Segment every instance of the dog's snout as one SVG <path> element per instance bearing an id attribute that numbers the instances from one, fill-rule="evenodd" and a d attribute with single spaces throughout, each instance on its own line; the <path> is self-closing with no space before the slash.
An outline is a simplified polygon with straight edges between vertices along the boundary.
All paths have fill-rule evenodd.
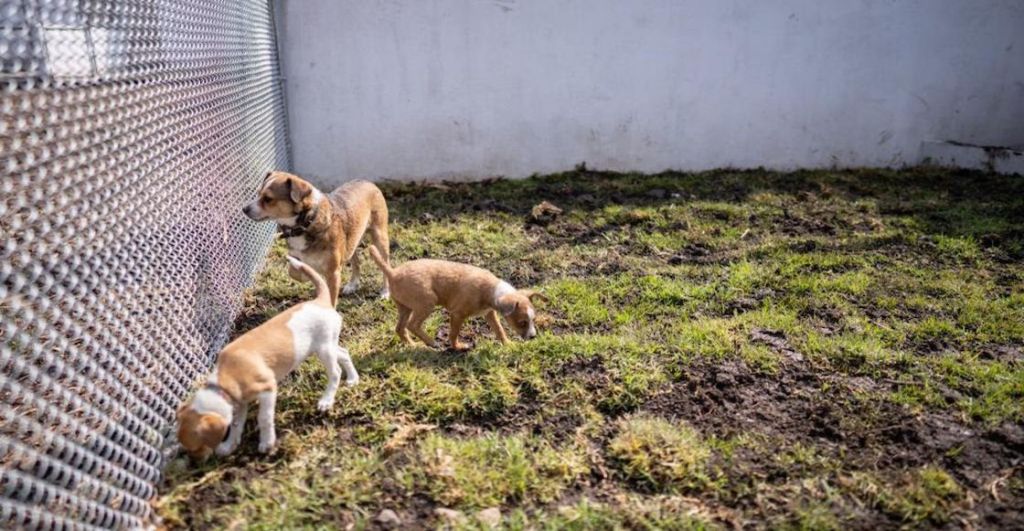
<path id="1" fill-rule="evenodd" d="M 260 217 L 256 208 L 253 203 L 249 203 L 242 208 L 242 212 L 248 217 L 253 220 L 258 221 Z"/>

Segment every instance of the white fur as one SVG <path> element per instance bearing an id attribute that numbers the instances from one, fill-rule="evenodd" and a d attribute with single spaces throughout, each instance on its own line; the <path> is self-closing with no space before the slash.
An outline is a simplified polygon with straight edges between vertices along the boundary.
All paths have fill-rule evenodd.
<path id="1" fill-rule="evenodd" d="M 300 309 L 293 314 L 287 325 L 293 336 L 293 350 L 295 358 L 291 370 L 293 370 L 312 353 L 330 351 L 337 345 L 342 323 L 342 317 L 333 310 L 311 303 L 304 303 Z"/>
<path id="2" fill-rule="evenodd" d="M 333 405 L 343 369 L 346 376 L 346 385 L 351 386 L 359 383 L 359 376 L 353 364 L 348 350 L 338 345 L 342 322 L 341 316 L 332 310 L 313 303 L 305 303 L 292 316 L 287 325 L 292 333 L 294 360 L 290 370 L 294 370 L 312 353 L 316 353 L 327 369 L 328 383 L 318 404 L 319 411 L 328 411 Z M 217 392 L 204 388 L 196 396 L 192 405 L 198 411 L 203 407 L 222 415 L 232 424 L 228 438 L 215 449 L 218 455 L 229 455 L 239 445 L 247 411 L 247 404 L 232 412 L 230 404 Z M 260 434 L 259 451 L 267 453 L 276 445 L 276 431 L 274 423 L 274 416 L 276 401 L 276 391 L 266 391 L 257 396 L 259 411 L 257 417 Z M 209 381 L 216 383 L 216 372 L 210 375 Z"/>
<path id="3" fill-rule="evenodd" d="M 278 218 L 274 220 L 279 224 L 283 226 L 290 227 L 295 225 L 298 216 L 291 216 L 286 218 Z"/>
<path id="4" fill-rule="evenodd" d="M 495 287 L 493 293 L 494 307 L 498 307 L 498 300 L 505 295 L 516 292 L 516 290 L 513 286 L 508 283 L 504 281 L 500 281 Z"/>
<path id="5" fill-rule="evenodd" d="M 531 338 L 535 337 L 537 333 L 536 330 L 534 321 L 535 319 L 535 311 L 532 307 L 527 310 L 529 321 L 529 328 L 527 332 L 527 337 Z"/>
<path id="6" fill-rule="evenodd" d="M 207 388 L 202 388 L 196 394 L 191 403 L 191 408 L 198 413 L 203 414 L 216 414 L 224 418 L 226 421 L 231 422 L 233 417 L 232 405 L 217 391 Z"/>
<path id="7" fill-rule="evenodd" d="M 303 307 L 292 316 L 287 325 L 293 334 L 295 359 L 292 369 L 296 368 L 308 355 L 315 352 L 328 370 L 328 384 L 317 407 L 322 411 L 326 411 L 333 405 L 334 397 L 340 382 L 341 373 L 340 368 L 344 368 L 347 386 L 358 384 L 359 376 L 353 364 L 348 350 L 339 346 L 338 342 L 342 325 L 342 317 L 331 309 L 307 302 Z"/>
<path id="8" fill-rule="evenodd" d="M 287 238 L 287 242 L 289 250 L 295 252 L 299 252 L 304 251 L 307 246 L 307 240 L 305 236 L 296 236 Z"/>
<path id="9" fill-rule="evenodd" d="M 259 408 L 257 419 L 260 431 L 260 439 L 258 450 L 262 453 L 266 453 L 270 451 L 276 443 L 276 432 L 274 422 L 274 416 L 277 392 L 273 390 L 260 393 L 257 398 Z"/>

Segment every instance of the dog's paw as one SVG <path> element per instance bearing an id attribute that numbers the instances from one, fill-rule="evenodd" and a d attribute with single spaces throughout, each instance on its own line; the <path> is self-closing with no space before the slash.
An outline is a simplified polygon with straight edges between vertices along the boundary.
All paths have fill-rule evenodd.
<path id="1" fill-rule="evenodd" d="M 221 457 L 229 455 L 235 450 L 235 446 L 229 442 L 226 441 L 219 444 L 215 449 L 215 454 Z"/>
<path id="2" fill-rule="evenodd" d="M 355 376 L 350 378 L 346 379 L 345 384 L 346 386 L 351 387 L 352 387 L 358 384 L 360 380 L 359 376 Z"/>
<path id="3" fill-rule="evenodd" d="M 349 295 L 353 294 L 357 291 L 358 287 L 358 283 L 350 282 L 343 286 L 342 293 L 344 295 Z"/>
<path id="4" fill-rule="evenodd" d="M 270 453 L 274 448 L 277 440 L 272 439 L 268 441 L 261 441 L 258 446 L 258 452 L 265 454 Z"/>
<path id="5" fill-rule="evenodd" d="M 382 290 L 379 294 L 379 299 L 384 300 L 391 298 L 390 297 L 390 291 L 386 289 Z"/>
<path id="6" fill-rule="evenodd" d="M 333 397 L 329 398 L 323 398 L 318 401 L 317 407 L 319 412 L 325 412 L 329 411 L 332 407 L 334 402 L 334 398 Z"/>

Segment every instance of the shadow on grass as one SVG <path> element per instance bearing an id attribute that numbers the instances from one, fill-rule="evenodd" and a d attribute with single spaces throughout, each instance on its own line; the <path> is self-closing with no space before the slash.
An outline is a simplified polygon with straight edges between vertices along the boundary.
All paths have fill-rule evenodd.
<path id="1" fill-rule="evenodd" d="M 838 197 L 848 201 L 875 200 L 882 216 L 909 216 L 923 233 L 973 239 L 984 246 L 998 246 L 1014 257 L 1024 256 L 1024 181 L 1020 176 L 1003 176 L 972 171 L 920 167 L 907 170 L 809 170 L 786 173 L 777 173 L 760 170 L 718 170 L 698 173 L 664 172 L 652 175 L 581 170 L 519 180 L 498 179 L 479 183 L 445 183 L 426 187 L 412 183 L 383 183 L 393 213 L 393 223 L 450 218 L 469 212 L 498 212 L 522 217 L 528 222 L 532 206 L 548 200 L 569 213 L 575 211 L 593 213 L 613 204 L 627 208 L 651 207 L 697 201 L 710 201 L 738 204 L 748 201 L 753 194 L 769 193 L 787 196 L 803 201 L 810 197 Z"/>

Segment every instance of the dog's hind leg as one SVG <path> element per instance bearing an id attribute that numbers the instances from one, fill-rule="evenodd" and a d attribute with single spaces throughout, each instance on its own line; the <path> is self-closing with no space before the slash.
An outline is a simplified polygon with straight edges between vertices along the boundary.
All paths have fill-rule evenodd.
<path id="1" fill-rule="evenodd" d="M 259 409 L 257 418 L 260 432 L 260 439 L 258 450 L 262 453 L 267 453 L 276 445 L 276 434 L 274 422 L 274 417 L 277 393 L 275 388 L 258 394 L 258 403 Z"/>
<path id="2" fill-rule="evenodd" d="M 335 400 L 335 396 L 340 383 L 341 375 L 341 369 L 339 366 L 339 357 L 335 348 L 325 345 L 320 353 L 318 351 L 318 357 L 325 367 L 328 375 L 328 381 L 323 394 L 317 405 L 319 411 L 328 411 L 332 406 Z"/>
<path id="3" fill-rule="evenodd" d="M 403 342 L 408 345 L 412 345 L 413 341 L 409 336 L 409 332 L 408 327 L 411 311 L 408 307 L 396 302 L 398 313 L 398 321 L 396 327 L 396 333 Z"/>
<path id="4" fill-rule="evenodd" d="M 336 345 L 335 348 L 337 358 L 346 375 L 345 385 L 350 387 L 359 383 L 360 377 L 353 363 L 348 349 Z"/>
<path id="5" fill-rule="evenodd" d="M 390 263 L 389 251 L 390 247 L 388 229 L 388 214 L 386 210 L 381 211 L 375 211 L 372 215 L 372 219 L 369 230 L 371 241 L 378 251 L 386 263 Z M 384 276 L 382 288 L 380 292 L 380 298 L 385 299 L 390 296 L 389 284 L 386 276 Z"/>
<path id="6" fill-rule="evenodd" d="M 429 347 L 436 347 L 436 343 L 433 338 L 426 333 L 422 328 L 422 324 L 430 314 L 433 308 L 431 307 L 412 309 L 408 325 L 408 329 L 410 330 L 425 343 Z"/>

